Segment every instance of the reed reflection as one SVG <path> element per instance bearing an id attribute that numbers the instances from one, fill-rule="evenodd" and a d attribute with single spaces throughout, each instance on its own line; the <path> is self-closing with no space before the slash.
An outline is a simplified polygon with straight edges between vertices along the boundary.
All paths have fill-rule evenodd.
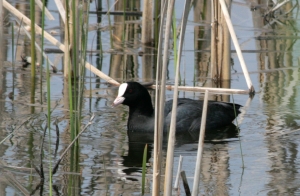
<path id="1" fill-rule="evenodd" d="M 297 194 L 299 179 L 296 174 L 299 172 L 297 168 L 298 152 L 299 144 L 291 139 L 298 136 L 293 132 L 300 128 L 300 116 L 298 115 L 300 108 L 297 102 L 297 87 L 299 79 L 299 68 L 295 67 L 294 47 L 297 38 L 293 38 L 295 33 L 294 28 L 295 20 L 292 13 L 294 2 L 288 2 L 278 10 L 269 14 L 263 19 L 257 20 L 257 12 L 264 14 L 269 12 L 266 8 L 266 6 L 262 6 L 253 13 L 254 23 L 255 27 L 259 29 L 269 29 L 270 31 L 263 30 L 257 38 L 256 45 L 258 50 L 264 50 L 268 52 L 257 53 L 259 61 L 258 68 L 261 72 L 259 76 L 261 85 L 261 98 L 265 105 L 265 115 L 267 116 L 266 133 L 266 144 L 268 149 L 268 155 L 270 162 L 270 170 L 267 172 L 270 179 L 266 186 L 268 190 L 268 194 L 282 195 L 287 194 L 293 195 Z M 277 18 L 281 18 L 279 24 Z M 284 16 L 282 13 L 288 13 Z"/>

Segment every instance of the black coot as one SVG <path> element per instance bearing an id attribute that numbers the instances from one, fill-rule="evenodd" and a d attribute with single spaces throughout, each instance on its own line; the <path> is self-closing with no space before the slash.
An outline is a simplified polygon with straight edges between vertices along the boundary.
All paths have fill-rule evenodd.
<path id="1" fill-rule="evenodd" d="M 113 107 L 122 104 L 129 106 L 128 131 L 139 132 L 154 132 L 154 111 L 150 95 L 146 88 L 137 82 L 128 82 L 120 85 L 117 98 L 113 101 Z M 184 98 L 179 98 L 177 108 L 176 131 L 177 133 L 192 132 L 199 132 L 200 128 L 203 104 L 203 101 Z M 239 109 L 242 105 L 224 102 L 210 101 L 208 103 L 208 109 L 206 127 L 206 131 L 218 129 L 231 124 L 235 117 L 240 113 Z M 172 100 L 165 102 L 165 107 L 164 116 L 165 114 L 164 132 L 168 131 L 171 122 Z"/>

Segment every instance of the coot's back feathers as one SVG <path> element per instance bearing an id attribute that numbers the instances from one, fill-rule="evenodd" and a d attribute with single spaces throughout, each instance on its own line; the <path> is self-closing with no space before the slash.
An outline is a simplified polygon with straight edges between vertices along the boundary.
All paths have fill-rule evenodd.
<path id="1" fill-rule="evenodd" d="M 129 116 L 127 125 L 129 131 L 140 132 L 154 132 L 154 111 L 149 93 L 145 87 L 136 82 L 128 82 L 122 84 L 119 88 L 119 93 L 113 104 L 114 106 L 121 104 L 129 106 Z M 179 98 L 177 102 L 177 108 L 176 131 L 177 133 L 188 132 L 199 132 L 201 123 L 202 110 L 203 106 L 203 101 L 189 99 L 187 98 Z M 242 105 L 237 104 L 213 101 L 208 101 L 208 108 L 206 126 L 206 131 L 217 129 L 231 124 L 234 119 L 240 113 L 239 109 Z M 166 132 L 169 128 L 171 120 L 171 115 L 173 100 L 165 102 L 165 109 L 164 111 L 165 115 L 164 132 Z"/>

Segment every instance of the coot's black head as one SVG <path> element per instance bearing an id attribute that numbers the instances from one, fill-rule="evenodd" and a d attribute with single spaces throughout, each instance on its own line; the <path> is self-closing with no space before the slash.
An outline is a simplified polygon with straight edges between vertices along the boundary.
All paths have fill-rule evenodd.
<path id="1" fill-rule="evenodd" d="M 114 106 L 118 106 L 116 105 L 122 104 L 126 105 L 130 107 L 136 107 L 140 105 L 147 105 L 151 104 L 151 108 L 152 107 L 151 98 L 146 88 L 139 83 L 135 82 L 126 82 L 128 83 L 124 83 L 119 86 L 118 95 L 116 99 L 114 100 L 113 105 Z"/>

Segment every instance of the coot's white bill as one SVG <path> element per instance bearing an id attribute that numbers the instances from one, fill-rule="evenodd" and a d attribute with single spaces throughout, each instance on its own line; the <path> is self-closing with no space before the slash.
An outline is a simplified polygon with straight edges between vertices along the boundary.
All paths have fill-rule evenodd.
<path id="1" fill-rule="evenodd" d="M 120 104 L 122 104 L 125 99 L 124 97 L 117 97 L 114 101 L 112 105 L 112 107 L 114 107 Z"/>

